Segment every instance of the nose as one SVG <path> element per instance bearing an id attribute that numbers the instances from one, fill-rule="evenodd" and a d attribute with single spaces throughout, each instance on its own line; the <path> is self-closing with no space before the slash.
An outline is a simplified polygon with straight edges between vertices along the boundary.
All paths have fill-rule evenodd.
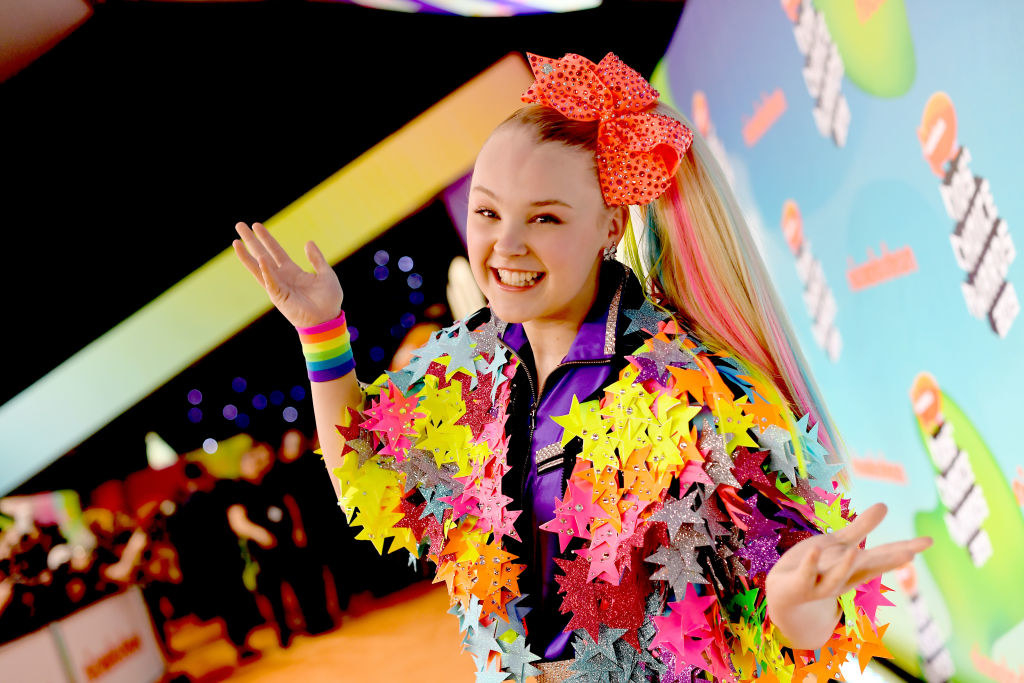
<path id="1" fill-rule="evenodd" d="M 528 249 L 524 237 L 525 226 L 518 225 L 510 221 L 503 221 L 499 228 L 499 233 L 494 245 L 494 252 L 501 256 L 518 256 L 527 255 Z"/>

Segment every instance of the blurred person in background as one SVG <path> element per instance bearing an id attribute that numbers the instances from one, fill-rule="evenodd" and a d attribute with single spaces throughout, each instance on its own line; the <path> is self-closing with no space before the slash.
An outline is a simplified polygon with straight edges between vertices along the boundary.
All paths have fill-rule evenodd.
<path id="1" fill-rule="evenodd" d="M 229 525 L 238 537 L 247 543 L 247 548 L 258 567 L 256 581 L 259 592 L 269 600 L 278 629 L 280 647 L 289 647 L 294 633 L 288 622 L 282 591 L 283 584 L 287 583 L 295 594 L 305 621 L 305 629 L 311 636 L 329 631 L 335 625 L 326 608 L 324 579 L 320 566 L 312 562 L 302 516 L 294 496 L 286 491 L 274 479 L 263 481 L 274 465 L 274 453 L 268 445 L 259 443 L 244 453 L 241 462 L 242 479 L 230 483 L 228 490 L 232 503 L 226 512 Z"/>
<path id="2" fill-rule="evenodd" d="M 264 622 L 253 595 L 243 583 L 244 560 L 240 550 L 238 538 L 229 526 L 226 515 L 231 502 L 229 480 L 216 481 L 199 462 L 185 465 L 186 488 L 185 497 L 167 521 L 168 538 L 177 550 L 181 576 L 180 590 L 175 591 L 171 598 L 177 613 L 193 613 L 203 620 L 223 618 L 226 636 L 235 648 L 240 663 L 254 660 L 261 654 L 247 642 L 250 632 Z"/>

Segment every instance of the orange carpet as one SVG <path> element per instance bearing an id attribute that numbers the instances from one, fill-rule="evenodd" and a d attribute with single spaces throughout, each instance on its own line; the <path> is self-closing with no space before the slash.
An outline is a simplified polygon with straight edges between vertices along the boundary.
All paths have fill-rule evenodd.
<path id="1" fill-rule="evenodd" d="M 227 680 L 254 683 L 288 683 L 404 681 L 471 683 L 475 682 L 473 658 L 461 652 L 457 618 L 446 613 L 449 605 L 445 586 L 420 583 L 378 600 L 363 596 L 354 596 L 339 628 L 318 637 L 297 636 L 288 649 L 278 647 L 275 634 L 270 628 L 259 629 L 250 636 L 250 644 L 263 652 L 262 657 L 241 667 L 237 665 L 233 648 L 221 636 L 221 627 L 214 625 L 184 629 L 171 639 L 175 649 L 186 650 L 187 655 L 169 664 L 170 678 L 183 674 L 200 683 Z"/>

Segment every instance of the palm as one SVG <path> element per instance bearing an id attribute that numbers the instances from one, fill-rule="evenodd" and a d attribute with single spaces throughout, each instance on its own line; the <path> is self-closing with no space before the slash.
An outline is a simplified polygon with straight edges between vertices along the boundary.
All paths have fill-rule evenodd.
<path id="1" fill-rule="evenodd" d="M 868 549 L 859 547 L 869 532 L 879 525 L 886 514 L 886 505 L 879 503 L 867 509 L 846 527 L 838 531 L 809 537 L 785 552 L 771 570 L 766 580 L 766 589 L 779 599 L 794 604 L 837 597 L 883 573 L 897 568 L 911 561 L 915 554 L 931 546 L 931 539 L 926 537 L 894 542 Z"/>
<path id="2" fill-rule="evenodd" d="M 307 327 L 332 319 L 338 315 L 343 299 L 343 292 L 337 276 L 313 241 L 306 244 L 306 254 L 314 268 L 314 273 L 305 271 L 295 263 L 262 224 L 254 222 L 252 231 L 242 222 L 235 225 L 241 239 L 233 242 L 236 254 L 243 265 L 265 289 L 272 303 L 295 327 Z"/>

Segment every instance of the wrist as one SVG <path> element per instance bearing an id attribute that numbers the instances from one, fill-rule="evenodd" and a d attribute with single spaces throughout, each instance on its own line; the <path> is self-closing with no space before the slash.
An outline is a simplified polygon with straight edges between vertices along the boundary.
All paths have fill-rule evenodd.
<path id="1" fill-rule="evenodd" d="M 344 312 L 342 310 L 337 317 L 314 326 L 306 327 L 296 327 L 302 344 L 303 354 L 306 361 L 308 378 L 313 382 L 324 382 L 339 378 L 352 372 L 355 366 L 347 325 Z"/>

